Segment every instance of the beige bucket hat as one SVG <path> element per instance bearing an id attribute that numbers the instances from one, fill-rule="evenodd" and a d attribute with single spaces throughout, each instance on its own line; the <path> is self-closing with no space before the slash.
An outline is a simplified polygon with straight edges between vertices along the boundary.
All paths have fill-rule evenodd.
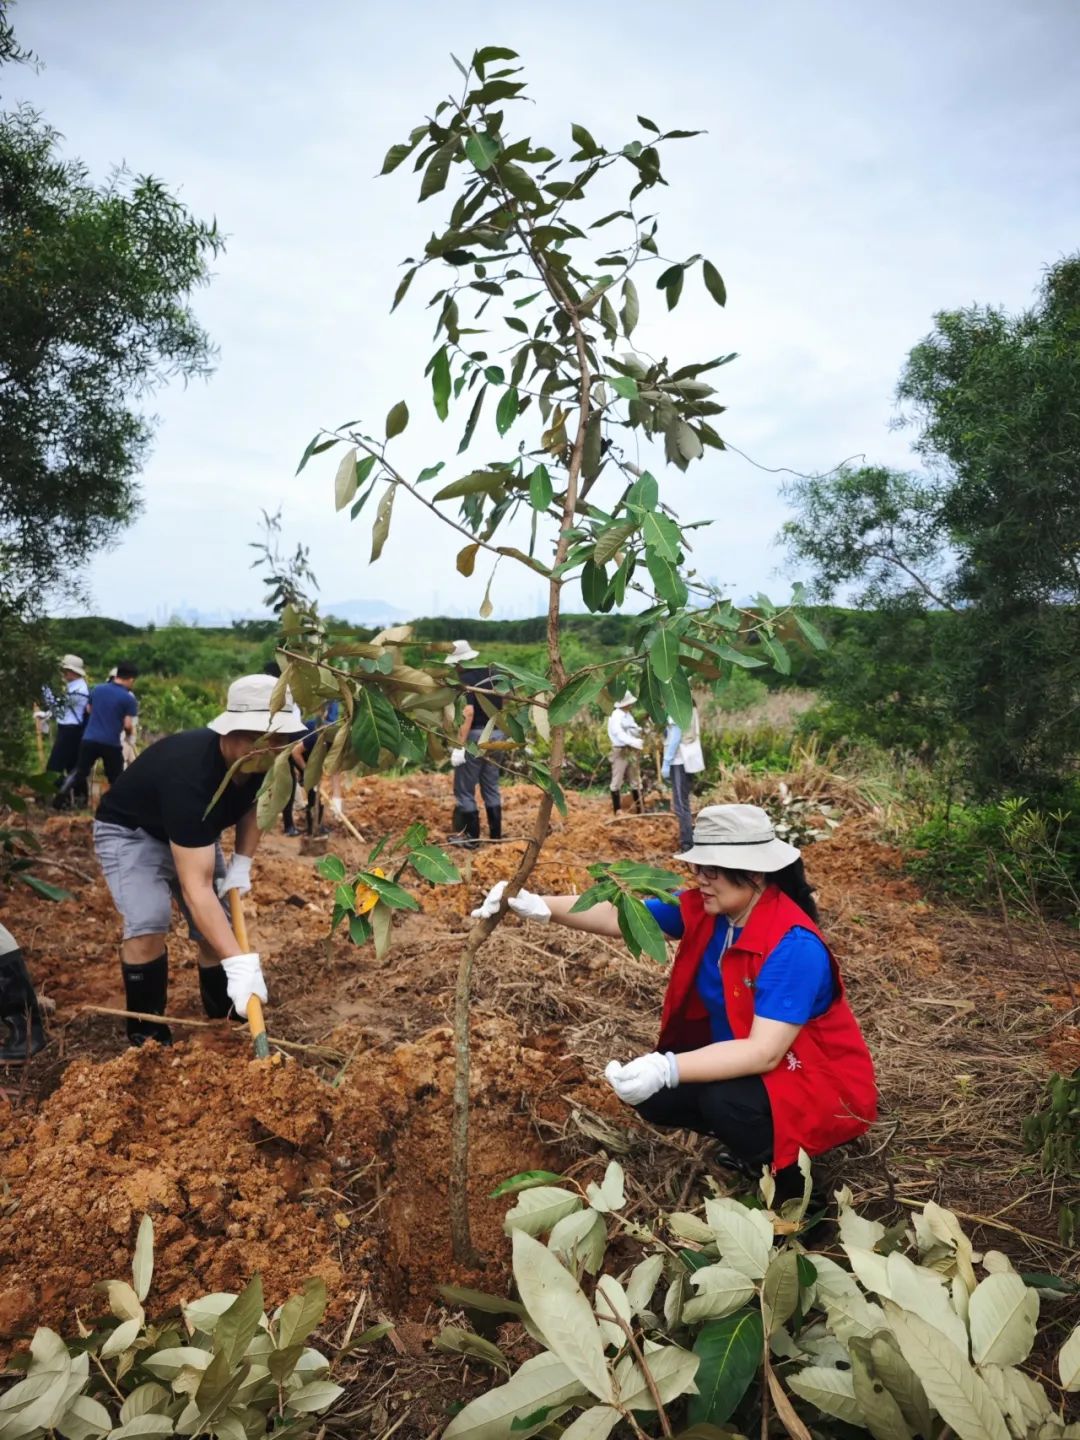
<path id="1" fill-rule="evenodd" d="M 452 665 L 479 658 L 479 652 L 475 650 L 467 640 L 459 639 L 453 642 L 453 648 L 451 652 L 446 658 L 443 663 L 447 665 Z"/>
<path id="2" fill-rule="evenodd" d="M 753 872 L 771 873 L 781 870 L 801 857 L 799 849 L 777 838 L 770 818 L 761 807 L 743 804 L 722 804 L 703 808 L 695 819 L 692 848 L 673 857 L 692 864 L 708 865 Z"/>
<path id="3" fill-rule="evenodd" d="M 623 697 L 615 702 L 615 708 L 629 708 L 637 703 L 637 698 L 632 692 L 627 692 Z"/>
<path id="4" fill-rule="evenodd" d="M 69 670 L 84 678 L 86 677 L 84 663 L 82 658 L 73 654 L 65 654 L 62 658 L 60 665 L 61 671 Z"/>
<path id="5" fill-rule="evenodd" d="M 299 711 L 294 705 L 290 692 L 286 692 L 284 707 L 271 716 L 270 709 L 271 700 L 277 681 L 275 677 L 262 674 L 242 676 L 229 685 L 226 710 L 210 721 L 208 727 L 222 736 L 239 731 L 263 734 L 302 734 L 304 729 Z"/>

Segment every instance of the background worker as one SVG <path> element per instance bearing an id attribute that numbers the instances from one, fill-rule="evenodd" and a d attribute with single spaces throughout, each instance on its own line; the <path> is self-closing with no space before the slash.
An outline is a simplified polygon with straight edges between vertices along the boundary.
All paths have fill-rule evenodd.
<path id="1" fill-rule="evenodd" d="M 69 789 L 87 794 L 89 777 L 98 759 L 102 762 L 108 784 L 113 785 L 124 769 L 123 737 L 132 734 L 139 706 L 132 690 L 138 671 L 132 663 L 124 661 L 117 666 L 114 675 L 91 690 L 87 710 L 87 720 L 80 745 L 76 769 L 61 786 L 61 795 Z"/>
<path id="2" fill-rule="evenodd" d="M 665 997 L 657 1050 L 622 1063 L 611 1060 L 604 1073 L 618 1097 L 653 1124 L 689 1129 L 718 1139 L 743 1173 L 757 1175 L 770 1163 L 777 1175 L 776 1204 L 802 1191 L 797 1153 L 821 1154 L 862 1134 L 876 1117 L 877 1102 L 872 1060 L 845 995 L 838 968 L 822 937 L 799 851 L 776 837 L 767 813 L 750 804 L 706 806 L 698 815 L 691 849 L 674 857 L 692 866 L 697 886 L 680 893 L 677 906 L 653 899 L 645 902 L 663 931 L 679 942 Z M 527 920 L 555 921 L 573 929 L 619 938 L 616 907 L 603 902 L 578 915 L 570 912 L 578 896 L 539 896 L 522 890 L 507 907 Z M 505 885 L 500 881 L 473 914 L 484 918 L 497 912 Z"/>
<path id="3" fill-rule="evenodd" d="M 484 755 L 468 753 L 465 746 L 478 744 L 491 718 L 485 705 L 495 712 L 501 711 L 504 697 L 494 689 L 494 675 L 489 667 L 469 667 L 467 663 L 480 657 L 466 639 L 454 641 L 453 650 L 444 663 L 455 668 L 463 699 L 462 718 L 458 734 L 458 746 L 451 751 L 455 807 L 452 825 L 451 843 L 475 845 L 480 839 L 480 820 L 476 796 L 478 786 L 486 812 L 490 839 L 502 839 L 502 809 L 499 768 L 495 762 Z M 505 740 L 505 734 L 496 724 L 487 737 L 491 741 Z M 477 698 L 478 690 L 483 692 L 484 703 Z"/>
<path id="4" fill-rule="evenodd" d="M 611 777 L 610 784 L 613 812 L 618 815 L 621 810 L 621 791 L 623 785 L 628 778 L 632 796 L 639 814 L 642 809 L 641 794 L 640 755 L 643 745 L 641 729 L 631 713 L 631 708 L 636 702 L 636 697 L 628 691 L 615 705 L 607 721 L 608 736 L 611 744 Z"/>
<path id="5" fill-rule="evenodd" d="M 291 702 L 272 716 L 269 708 L 276 680 L 266 675 L 248 675 L 230 684 L 226 710 L 204 728 L 169 735 L 145 749 L 107 792 L 97 809 L 93 839 L 100 865 L 123 924 L 121 955 L 127 1010 L 164 1016 L 168 986 L 167 936 L 171 923 L 171 900 L 176 899 L 200 948 L 199 975 L 203 1007 L 210 1018 L 224 1018 L 232 1006 L 241 1018 L 253 993 L 265 1002 L 267 995 L 258 953 L 244 951 L 235 938 L 223 898 L 231 888 L 245 894 L 250 888 L 251 863 L 260 839 L 254 803 L 264 775 L 279 750 L 292 744 L 300 731 Z M 170 1044 L 172 1034 L 164 1023 L 128 1020 L 128 1038 L 137 1046 L 149 1039 Z M 235 826 L 235 853 L 226 869 L 219 840 L 223 831 Z M 233 764 L 241 765 L 215 800 Z"/>
<path id="6" fill-rule="evenodd" d="M 57 730 L 46 766 L 47 771 L 56 772 L 56 783 L 59 790 L 66 778 L 78 765 L 79 752 L 89 699 L 89 690 L 82 658 L 73 654 L 67 654 L 62 657 L 60 669 L 65 685 L 65 693 L 59 700 L 48 690 L 44 691 L 46 704 L 57 712 Z M 81 791 L 77 789 L 57 798 L 56 805 L 76 803 L 85 805 L 87 798 L 85 784 Z"/>
<path id="7" fill-rule="evenodd" d="M 6 1027 L 7 1035 L 0 1040 L 0 1065 L 24 1062 L 44 1047 L 45 1040 L 40 1007 L 21 950 L 11 933 L 0 923 L 0 1027 Z"/>
<path id="8" fill-rule="evenodd" d="M 672 810 L 678 821 L 680 849 L 687 850 L 692 846 L 693 826 L 690 800 L 692 776 L 703 771 L 705 764 L 700 737 L 700 720 L 696 704 L 692 709 L 691 723 L 684 731 L 668 716 L 661 770 L 662 779 L 670 782 Z"/>

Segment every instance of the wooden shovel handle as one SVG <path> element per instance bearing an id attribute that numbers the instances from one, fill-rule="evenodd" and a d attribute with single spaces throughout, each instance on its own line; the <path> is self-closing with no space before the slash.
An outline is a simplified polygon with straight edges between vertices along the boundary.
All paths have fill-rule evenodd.
<path id="1" fill-rule="evenodd" d="M 269 1047 L 261 1001 L 253 994 L 248 1000 L 246 1017 L 251 1035 L 256 1059 L 264 1059 L 269 1057 Z M 232 926 L 238 942 L 247 953 L 250 949 L 245 919 L 243 913 L 240 894 L 236 889 L 228 891 Z"/>

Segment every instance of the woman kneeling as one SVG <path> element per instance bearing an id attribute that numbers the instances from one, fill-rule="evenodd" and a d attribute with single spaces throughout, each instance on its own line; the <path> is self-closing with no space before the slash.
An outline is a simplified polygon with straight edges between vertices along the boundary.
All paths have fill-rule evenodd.
<path id="1" fill-rule="evenodd" d="M 677 906 L 651 899 L 645 903 L 667 936 L 679 942 L 665 997 L 657 1050 L 622 1063 L 611 1060 L 604 1073 L 618 1096 L 648 1121 L 716 1137 L 744 1173 L 758 1175 L 766 1164 L 777 1174 L 776 1204 L 802 1190 L 797 1160 L 800 1149 L 817 1156 L 862 1134 L 877 1115 L 873 1062 L 845 995 L 838 968 L 818 929 L 816 909 L 799 850 L 776 837 L 767 813 L 752 805 L 719 805 L 705 808 L 697 816 L 691 849 L 674 857 L 691 865 L 698 887 L 679 893 Z M 538 896 L 522 890 L 507 906 L 524 919 L 559 922 L 570 928 L 617 938 L 620 934 L 616 909 L 606 902 L 572 915 L 575 896 Z M 476 915 L 493 915 L 500 904 L 505 884 L 495 886 Z"/>

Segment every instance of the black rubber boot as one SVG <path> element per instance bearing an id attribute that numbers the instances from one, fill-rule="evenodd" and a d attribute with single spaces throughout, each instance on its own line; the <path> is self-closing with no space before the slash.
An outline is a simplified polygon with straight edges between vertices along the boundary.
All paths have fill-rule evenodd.
<path id="1" fill-rule="evenodd" d="M 480 819 L 478 811 L 465 812 L 460 807 L 455 809 L 452 821 L 453 831 L 449 838 L 450 844 L 474 849 L 480 837 Z"/>
<path id="2" fill-rule="evenodd" d="M 632 790 L 631 793 L 637 813 L 643 813 L 641 794 L 640 790 Z"/>
<path id="3" fill-rule="evenodd" d="M 46 1042 L 37 998 L 20 949 L 16 948 L 0 956 L 0 1025 L 7 1027 L 8 1035 L 0 1046 L 0 1065 L 24 1062 L 44 1048 Z"/>
<path id="4" fill-rule="evenodd" d="M 168 964 L 167 951 L 153 960 L 141 965 L 122 965 L 127 1010 L 164 1016 L 166 1009 L 168 985 Z M 126 1023 L 128 1039 L 133 1046 L 139 1047 L 150 1039 L 162 1045 L 170 1045 L 173 1041 L 171 1031 L 167 1025 L 149 1021 L 129 1019 Z"/>
<path id="5" fill-rule="evenodd" d="M 491 840 L 500 840 L 502 836 L 502 807 L 486 807 L 489 835 Z"/>
<path id="6" fill-rule="evenodd" d="M 619 791 L 611 790 L 611 796 L 613 813 L 617 814 L 621 813 L 621 796 Z"/>
<path id="7" fill-rule="evenodd" d="M 233 1008 L 227 992 L 227 979 L 223 966 L 219 964 L 208 966 L 199 964 L 199 974 L 200 993 L 205 1014 L 211 1019 L 229 1018 L 239 1020 Z"/>

